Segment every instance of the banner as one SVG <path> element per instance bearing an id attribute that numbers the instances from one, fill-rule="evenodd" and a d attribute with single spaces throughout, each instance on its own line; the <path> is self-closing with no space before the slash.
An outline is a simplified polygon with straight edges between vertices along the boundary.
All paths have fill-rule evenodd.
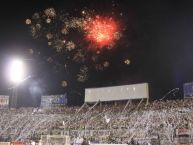
<path id="1" fill-rule="evenodd" d="M 193 82 L 189 82 L 191 83 L 186 83 L 183 85 L 184 97 L 185 98 L 192 98 L 193 96 Z"/>
<path id="2" fill-rule="evenodd" d="M 51 145 L 65 145 L 63 144 L 67 145 L 70 145 L 70 136 L 66 136 L 56 135 L 42 135 L 41 138 L 41 144 L 46 145 L 46 144 Z"/>
<path id="3" fill-rule="evenodd" d="M 129 145 L 127 144 L 89 144 L 92 145 Z"/>
<path id="4" fill-rule="evenodd" d="M 190 137 L 180 137 L 176 139 L 175 142 L 176 142 L 175 145 L 192 145 L 192 143 L 190 142 L 192 142 Z"/>
<path id="5" fill-rule="evenodd" d="M 0 142 L 0 145 L 10 145 L 10 142 Z"/>
<path id="6" fill-rule="evenodd" d="M 178 128 L 180 129 L 176 129 L 176 135 L 180 135 L 178 136 L 183 135 L 191 135 L 191 131 L 189 129 L 185 128 Z"/>
<path id="7" fill-rule="evenodd" d="M 9 96 L 1 95 L 0 96 L 0 109 L 8 108 L 9 106 Z"/>
<path id="8" fill-rule="evenodd" d="M 10 145 L 26 145 L 25 142 L 17 141 L 13 141 L 13 143 L 12 141 Z"/>
<path id="9" fill-rule="evenodd" d="M 48 108 L 53 107 L 62 106 L 67 104 L 67 95 L 65 94 L 61 94 L 63 95 L 54 95 L 42 96 L 41 99 L 41 103 L 40 107 L 44 108 Z"/>
<path id="10" fill-rule="evenodd" d="M 111 131 L 109 130 L 72 130 L 68 131 L 63 131 L 62 133 L 63 135 L 76 136 L 97 136 L 108 137 L 109 136 Z"/>

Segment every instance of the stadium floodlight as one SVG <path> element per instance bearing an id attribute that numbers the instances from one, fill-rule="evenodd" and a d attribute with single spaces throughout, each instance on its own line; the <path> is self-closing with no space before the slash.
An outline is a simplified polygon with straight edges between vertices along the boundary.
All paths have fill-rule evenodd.
<path id="1" fill-rule="evenodd" d="M 22 82 L 24 75 L 24 64 L 22 60 L 20 59 L 15 59 L 11 61 L 10 65 L 8 70 L 9 70 L 8 74 L 9 73 L 10 80 L 14 83 L 18 84 L 18 83 Z"/>

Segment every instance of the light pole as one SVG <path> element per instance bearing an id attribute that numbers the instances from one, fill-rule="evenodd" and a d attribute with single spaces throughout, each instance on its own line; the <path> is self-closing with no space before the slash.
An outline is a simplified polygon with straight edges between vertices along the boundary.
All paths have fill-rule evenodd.
<path id="1" fill-rule="evenodd" d="M 32 77 L 30 76 L 27 77 L 21 81 L 19 81 L 21 82 L 16 85 L 8 89 L 12 90 L 11 93 L 10 104 L 10 108 L 17 108 L 18 106 L 18 88 L 22 83 Z"/>
<path id="2" fill-rule="evenodd" d="M 9 105 L 10 103 L 10 108 L 17 108 L 18 104 L 17 106 L 18 103 L 17 102 L 18 98 L 17 97 L 17 91 L 18 91 L 17 87 L 13 87 L 15 88 L 12 88 L 11 94 L 10 98 L 11 96 L 10 101 Z"/>
<path id="3" fill-rule="evenodd" d="M 18 94 L 18 88 L 20 84 L 32 76 L 29 76 L 25 78 L 24 77 L 24 64 L 22 60 L 20 59 L 13 59 L 10 63 L 8 67 L 8 72 L 9 78 L 12 83 L 14 83 L 14 86 L 8 89 L 12 90 L 10 91 L 12 92 L 10 100 L 10 105 L 8 105 L 12 108 L 17 108 L 18 106 L 18 97 L 17 92 Z"/>

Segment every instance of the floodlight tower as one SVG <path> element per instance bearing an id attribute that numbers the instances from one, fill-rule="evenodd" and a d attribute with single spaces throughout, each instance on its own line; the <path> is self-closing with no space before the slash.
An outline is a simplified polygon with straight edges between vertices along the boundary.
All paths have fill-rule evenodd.
<path id="1" fill-rule="evenodd" d="M 13 87 L 9 88 L 9 89 L 13 90 L 10 92 L 12 92 L 10 100 L 10 107 L 13 108 L 17 108 L 18 106 L 18 97 L 17 95 L 18 91 L 18 87 L 20 84 L 21 83 L 25 80 L 23 79 L 24 73 L 24 64 L 22 60 L 20 59 L 15 59 L 11 61 L 8 71 L 10 80 L 13 84 Z"/>

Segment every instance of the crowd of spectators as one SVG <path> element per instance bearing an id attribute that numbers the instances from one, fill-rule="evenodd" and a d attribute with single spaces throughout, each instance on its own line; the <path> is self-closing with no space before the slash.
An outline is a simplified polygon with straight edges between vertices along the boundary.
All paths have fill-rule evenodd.
<path id="1" fill-rule="evenodd" d="M 82 107 L 59 107 L 43 109 L 45 108 L 30 108 L 8 109 L 0 110 L 0 140 L 4 141 L 34 139 L 40 139 L 41 135 L 54 134 L 59 134 L 70 135 L 72 140 L 78 137 L 83 136 L 95 142 L 118 143 L 126 143 L 132 139 L 141 140 L 149 140 L 153 137 L 158 137 L 163 140 L 167 140 L 168 142 L 172 143 L 177 135 L 176 132 L 177 129 L 186 129 L 192 132 L 193 126 L 193 100 L 189 99 L 183 100 L 154 101 L 147 104 L 146 102 L 128 102 L 126 106 L 126 102 L 110 103 L 99 103 L 96 105 L 86 104 Z"/>

